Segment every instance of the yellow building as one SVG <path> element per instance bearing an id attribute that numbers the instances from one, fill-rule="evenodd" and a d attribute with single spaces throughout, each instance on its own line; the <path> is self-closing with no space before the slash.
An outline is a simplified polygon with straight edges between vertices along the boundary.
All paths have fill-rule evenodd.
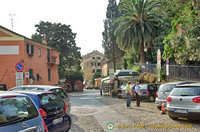
<path id="1" fill-rule="evenodd" d="M 93 78 L 94 73 L 99 72 L 103 73 L 102 72 L 103 61 L 105 61 L 105 58 L 103 54 L 96 50 L 94 50 L 94 51 L 83 56 L 82 55 L 81 66 L 84 73 L 84 82 L 91 82 Z"/>

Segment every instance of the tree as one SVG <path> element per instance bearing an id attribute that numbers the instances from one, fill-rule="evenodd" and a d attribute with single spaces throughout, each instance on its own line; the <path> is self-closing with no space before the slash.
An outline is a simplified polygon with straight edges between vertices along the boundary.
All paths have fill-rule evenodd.
<path id="1" fill-rule="evenodd" d="M 112 26 L 113 21 L 118 17 L 119 17 L 118 6 L 117 8 L 116 0 L 109 0 L 109 3 L 107 9 L 106 15 L 106 19 L 104 21 L 104 32 L 102 34 L 103 38 L 102 45 L 104 49 L 105 54 L 108 59 L 112 60 L 113 64 L 114 71 L 116 68 L 116 57 L 121 56 L 121 51 L 118 47 L 117 42 L 116 44 L 116 39 L 114 35 L 114 28 L 115 28 L 113 24 Z"/>
<path id="2" fill-rule="evenodd" d="M 138 51 L 140 55 L 140 62 L 143 63 L 145 62 L 145 57 L 144 48 L 149 48 L 147 47 L 153 46 L 154 38 L 156 35 L 156 30 L 158 29 L 158 25 L 160 17 L 157 10 L 160 6 L 160 3 L 149 0 L 121 0 L 119 4 L 119 10 L 124 13 L 123 14 L 123 15 L 116 19 L 113 25 L 117 24 L 117 28 L 115 30 L 114 35 L 116 36 L 116 40 L 118 44 L 119 48 L 120 48 L 125 51 L 129 51 L 130 50 L 135 49 L 135 51 Z"/>
<path id="3" fill-rule="evenodd" d="M 41 21 L 40 23 L 35 25 L 36 29 L 36 33 L 32 35 L 32 39 L 39 42 L 42 42 L 42 39 L 45 39 L 47 42 L 48 46 L 50 46 L 54 48 L 60 52 L 60 57 L 59 55 L 60 61 L 59 69 L 71 68 L 71 66 L 73 66 L 77 67 L 75 68 L 80 70 L 80 60 L 81 56 L 80 52 L 80 48 L 76 46 L 75 37 L 76 39 L 76 34 L 71 31 L 70 25 L 67 25 L 59 23 L 54 23 Z"/>

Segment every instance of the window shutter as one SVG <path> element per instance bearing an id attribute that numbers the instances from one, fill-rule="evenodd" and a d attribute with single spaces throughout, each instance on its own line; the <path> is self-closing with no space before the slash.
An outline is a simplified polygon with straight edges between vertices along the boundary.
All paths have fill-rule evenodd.
<path id="1" fill-rule="evenodd" d="M 34 54 L 34 45 L 31 45 L 31 54 Z"/>
<path id="2" fill-rule="evenodd" d="M 48 69 L 48 81 L 52 80 L 51 79 L 51 69 Z"/>
<path id="3" fill-rule="evenodd" d="M 29 44 L 27 44 L 27 52 L 29 55 Z"/>

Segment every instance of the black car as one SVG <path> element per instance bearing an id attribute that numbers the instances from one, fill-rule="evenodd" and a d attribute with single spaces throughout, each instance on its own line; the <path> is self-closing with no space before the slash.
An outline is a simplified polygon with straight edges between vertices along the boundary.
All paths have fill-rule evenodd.
<path id="1" fill-rule="evenodd" d="M 156 95 L 156 93 L 160 85 L 161 84 L 140 84 L 139 87 L 140 85 L 141 94 L 141 98 L 140 96 L 141 100 L 145 99 L 151 102 L 154 101 L 155 101 Z"/>

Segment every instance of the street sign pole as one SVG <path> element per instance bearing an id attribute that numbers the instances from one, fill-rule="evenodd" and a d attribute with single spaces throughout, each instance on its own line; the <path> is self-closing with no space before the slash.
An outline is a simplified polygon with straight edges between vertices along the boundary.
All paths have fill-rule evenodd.
<path id="1" fill-rule="evenodd" d="M 169 78 L 169 58 L 167 58 L 166 61 L 166 70 L 167 82 Z"/>

